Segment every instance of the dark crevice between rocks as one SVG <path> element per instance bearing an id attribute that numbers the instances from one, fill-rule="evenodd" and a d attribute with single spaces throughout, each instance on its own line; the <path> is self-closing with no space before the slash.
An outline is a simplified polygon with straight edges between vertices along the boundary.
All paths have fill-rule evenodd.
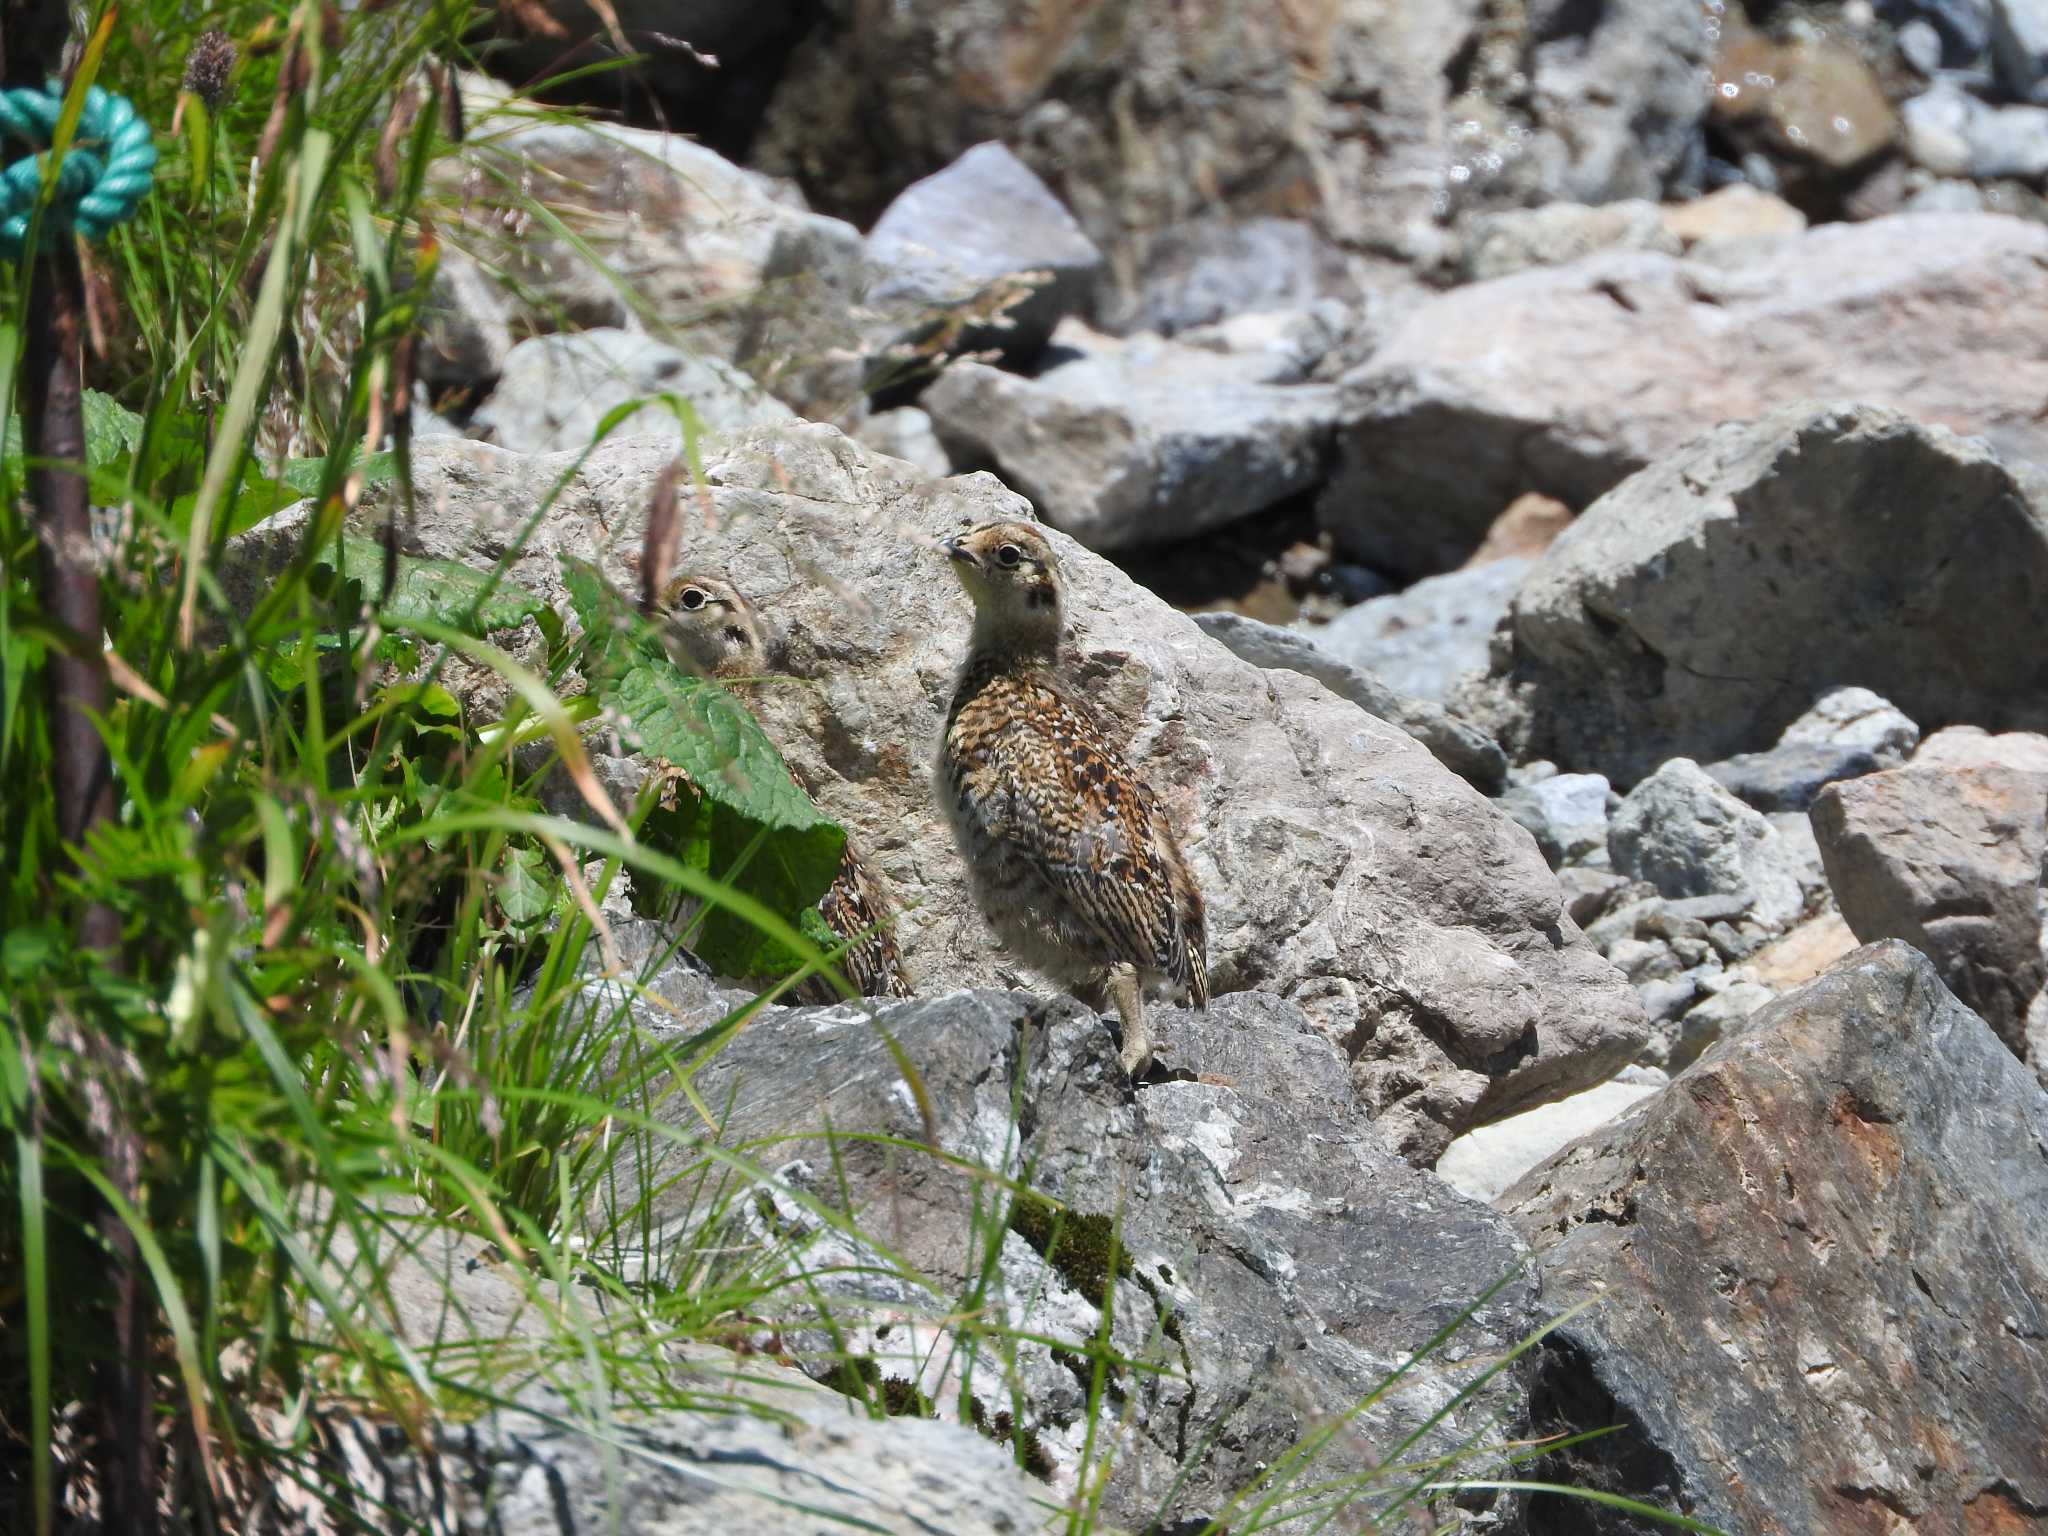
<path id="1" fill-rule="evenodd" d="M 1328 618 L 1356 603 L 1395 590 L 1395 582 L 1377 571 L 1343 561 L 1318 525 L 1315 508 L 1324 475 L 1315 486 L 1235 522 L 1185 540 L 1107 551 L 1104 555 L 1124 573 L 1174 607 L 1191 612 L 1226 610 L 1268 623 L 1291 624 L 1313 609 Z"/>
<path id="2" fill-rule="evenodd" d="M 1594 1364 L 1578 1341 L 1561 1331 L 1551 1335 L 1533 1353 L 1529 1376 L 1528 1436 L 1533 1439 L 1559 1438 L 1599 1430 L 1612 1431 L 1551 1452 L 1529 1464 L 1529 1479 L 1624 1496 L 1669 1509 L 1692 1513 L 1681 1473 L 1672 1455 L 1656 1444 L 1639 1418 L 1605 1387 Z M 1666 1529 L 1618 1510 L 1559 1495 L 1532 1494 L 1525 1513 L 1528 1536 L 1636 1536 Z"/>
<path id="3" fill-rule="evenodd" d="M 474 41 L 487 69 L 525 94 L 550 104 L 586 107 L 629 126 L 690 135 L 733 162 L 745 161 L 794 50 L 825 13 L 821 0 L 761 0 L 773 16 L 750 19 L 734 36 L 678 37 L 646 28 L 627 28 L 625 42 L 647 58 L 636 66 L 603 68 L 553 87 L 548 82 L 573 72 L 613 63 L 621 56 L 606 27 L 594 24 L 585 36 L 548 39 L 523 34 L 518 24 L 495 18 L 486 22 Z M 696 54 L 715 57 L 715 64 L 703 62 Z"/>
<path id="4" fill-rule="evenodd" d="M 872 1357 L 854 1357 L 842 1361 L 822 1379 L 826 1386 L 889 1417 L 938 1418 L 935 1403 L 913 1382 L 899 1375 L 882 1376 L 877 1362 Z M 970 1395 L 968 1406 L 969 1424 L 980 1434 L 1012 1452 L 1021 1468 L 1042 1482 L 1049 1482 L 1057 1466 L 1036 1428 L 1019 1428 L 1009 1409 L 991 1413 L 980 1395 Z"/>
<path id="5" fill-rule="evenodd" d="M 1917 1512 L 1910 1503 L 1891 1491 L 1886 1489 L 1836 1484 L 1834 1492 L 1854 1505 L 1874 1505 L 1900 1520 L 1912 1522 Z"/>
<path id="6" fill-rule="evenodd" d="M 1991 1532 L 2004 1530 L 2015 1517 L 2036 1520 L 2048 1517 L 2048 1502 L 2028 1498 L 2007 1479 L 1997 1478 L 1964 1502 L 1975 1521 L 1970 1529 Z"/>

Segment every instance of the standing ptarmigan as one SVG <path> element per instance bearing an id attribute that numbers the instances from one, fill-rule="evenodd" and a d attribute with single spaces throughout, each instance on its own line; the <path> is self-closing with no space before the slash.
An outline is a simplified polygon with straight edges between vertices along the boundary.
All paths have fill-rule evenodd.
<path id="1" fill-rule="evenodd" d="M 665 585 L 661 600 L 670 652 L 679 664 L 722 681 L 764 676 L 773 669 L 764 627 L 747 600 L 727 582 L 703 575 L 682 575 Z M 849 944 L 839 962 L 844 976 L 864 996 L 911 997 L 912 993 L 890 925 L 894 910 L 881 880 L 847 839 L 837 875 L 816 909 L 828 930 Z M 838 997 L 821 978 L 812 978 L 796 990 L 798 998 L 829 1003 Z"/>
<path id="2" fill-rule="evenodd" d="M 1108 995 L 1124 1022 L 1123 1065 L 1134 1079 L 1149 1063 L 1152 1045 L 1143 1018 L 1143 995 L 1154 988 L 1203 1008 L 1208 997 L 1205 904 L 1156 798 L 1128 763 L 1095 713 L 1059 676 L 1064 590 L 1056 557 L 1044 534 L 1027 524 L 1000 521 L 951 538 L 942 545 L 976 607 L 970 647 L 953 695 L 936 775 L 937 788 L 969 870 L 977 903 L 1000 938 L 1022 961 L 1066 985 Z"/>

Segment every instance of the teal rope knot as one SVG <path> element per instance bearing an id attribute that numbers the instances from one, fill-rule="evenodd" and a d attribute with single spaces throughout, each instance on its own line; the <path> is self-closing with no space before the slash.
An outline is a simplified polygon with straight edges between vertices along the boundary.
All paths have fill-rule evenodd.
<path id="1" fill-rule="evenodd" d="M 124 97 L 90 86 L 72 144 L 60 168 L 53 201 L 43 216 L 40 245 L 49 250 L 60 233 L 73 230 L 91 240 L 101 240 L 114 225 L 132 217 L 150 188 L 157 157 L 151 129 Z M 62 91 L 54 82 L 46 89 L 23 88 L 0 91 L 0 138 L 19 140 L 40 150 L 50 146 L 62 108 Z M 11 258 L 22 255 L 42 182 L 42 167 L 33 156 L 15 161 L 0 172 L 0 256 Z"/>

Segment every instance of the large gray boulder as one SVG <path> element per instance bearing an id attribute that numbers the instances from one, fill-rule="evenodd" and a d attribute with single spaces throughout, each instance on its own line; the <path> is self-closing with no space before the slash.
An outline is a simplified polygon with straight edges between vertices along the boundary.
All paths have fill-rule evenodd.
<path id="1" fill-rule="evenodd" d="M 779 1185 L 758 1225 L 811 1271 L 836 1328 L 782 1323 L 785 1348 L 817 1368 L 851 1355 L 952 1409 L 963 1387 L 1016 1410 L 1048 1456 L 1049 1497 L 1070 1497 L 1088 1439 L 1086 1346 L 1106 1325 L 1108 1346 L 1133 1365 L 1109 1372 L 1115 1448 L 1103 1514 L 1119 1528 L 1188 1528 L 1261 1480 L 1316 1423 L 1357 1406 L 1409 1354 L 1517 1265 L 1517 1245 L 1496 1215 L 1391 1155 L 1357 1107 L 1344 1057 L 1289 1001 L 1256 993 L 1218 997 L 1205 1015 L 1167 1009 L 1154 1018 L 1169 1079 L 1127 1087 L 1107 1023 L 1069 1002 L 974 991 L 882 1008 L 763 1012 L 693 1076 L 699 1098 L 720 1108 L 724 1144 L 754 1148 Z M 1512 1342 L 1534 1299 L 1517 1279 L 1457 1335 L 1451 1350 L 1429 1356 L 1301 1481 L 1357 1472 L 1355 1445 L 1395 1445 L 1475 1374 L 1473 1363 Z M 1456 1411 L 1424 1444 L 1438 1449 L 1518 1414 L 1521 1396 L 1505 1376 Z M 669 1242 L 694 1221 L 686 1185 L 656 1196 Z M 1028 1181 L 1062 1209 L 1013 1201 L 974 1168 Z M 682 1163 L 704 1133 L 693 1109 L 670 1095 Z M 697 1022 L 646 1004 L 636 1012 L 659 1037 L 674 1040 Z M 845 1235 L 806 1201 L 846 1215 L 891 1250 L 885 1258 Z M 909 1088 L 891 1042 L 918 1069 L 919 1093 Z M 1126 1258 L 1111 1261 L 1111 1224 Z"/>
<path id="2" fill-rule="evenodd" d="M 2038 474 L 1975 442 L 1868 405 L 1791 406 L 1749 426 L 1723 426 L 1638 474 L 1594 504 L 1555 542 L 1518 591 L 1498 639 L 1493 680 L 1467 702 L 1517 759 L 1544 756 L 1630 784 L 1674 755 L 1709 761 L 1766 747 L 1827 688 L 1857 684 L 1886 698 L 1925 730 L 1961 720 L 1999 729 L 2048 726 L 2048 654 L 2030 640 L 2048 573 L 2048 506 Z"/>
<path id="3" fill-rule="evenodd" d="M 1861 942 L 1901 938 L 1926 954 L 1947 983 L 2017 1054 L 2048 1068 L 2028 1050 L 2028 1019 L 2048 981 L 2048 958 L 2043 955 L 2043 882 L 2048 873 L 2048 773 L 1987 762 L 1916 763 L 1829 786 L 1814 802 L 1812 820 L 1830 883 L 1844 919 Z"/>
<path id="4" fill-rule="evenodd" d="M 1556 1455 L 1545 1470 L 1568 1481 L 1650 1495 L 1728 1532 L 2037 1530 L 2048 1503 L 2048 1450 L 2037 1412 L 2048 1387 L 2048 1094 L 1912 948 L 1891 942 L 1855 952 L 1814 983 L 1760 1010 L 1659 1094 L 1529 1173 L 1498 1202 L 1534 1250 L 1548 1311 L 1600 1298 L 1546 1339 L 1533 1375 L 1534 1432 L 1622 1427 Z M 1609 1533 L 1653 1528 L 1573 1501 L 1528 1511 L 1533 1532 Z"/>
<path id="5" fill-rule="evenodd" d="M 2048 425 L 2038 412 L 2048 390 L 2048 245 L 2048 227 L 1996 215 L 1918 214 L 1816 228 L 1796 237 L 1744 246 L 1713 264 L 1646 252 L 1612 252 L 1453 290 L 1410 311 L 1376 353 L 1344 379 L 1347 426 L 1339 437 L 1340 467 L 1319 499 L 1319 516 L 1347 551 L 1382 569 L 1417 576 L 1459 565 L 1503 506 L 1531 489 L 1583 508 L 1626 477 L 1716 423 L 1751 419 L 1807 397 L 1856 398 L 1990 439 L 2016 456 L 2048 461 Z"/>
<path id="6" fill-rule="evenodd" d="M 1640 1047 L 1644 1027 L 1633 995 L 1562 914 L 1559 889 L 1529 837 L 1404 733 L 1303 676 L 1244 663 L 1108 563 L 1054 532 L 1071 591 L 1074 674 L 1161 796 L 1207 898 L 1214 990 L 1260 989 L 1293 999 L 1352 1057 L 1357 1089 L 1394 1146 L 1423 1161 L 1466 1126 L 1604 1079 Z M 953 840 L 931 794 L 930 767 L 969 625 L 969 606 L 932 540 L 971 522 L 1030 515 L 1024 501 L 984 474 L 934 481 L 825 427 L 804 423 L 743 431 L 704 459 L 709 513 L 686 517 L 681 562 L 725 570 L 735 585 L 771 607 L 800 686 L 761 687 L 752 698 L 815 800 L 850 829 L 905 902 L 898 933 L 925 989 L 995 984 L 1014 973 L 973 904 Z M 409 552 L 488 565 L 534 523 L 507 575 L 551 603 L 561 598 L 560 553 L 599 560 L 626 591 L 635 589 L 649 490 L 672 456 L 660 442 L 635 438 L 600 447 L 533 521 L 573 458 L 519 456 L 472 442 L 438 439 L 416 449 L 417 520 L 402 526 Z M 307 515 L 302 506 L 245 535 L 235 558 L 252 566 L 287 556 Z M 365 528 L 382 522 L 374 497 L 359 514 Z"/>
<path id="7" fill-rule="evenodd" d="M 867 254 L 878 275 L 870 296 L 875 303 L 920 312 L 966 309 L 1000 283 L 1015 282 L 1029 294 L 1006 307 L 1001 327 L 967 327 L 951 340 L 951 350 L 995 349 L 1009 362 L 1027 362 L 1042 349 L 1060 318 L 1085 311 L 1104 264 L 1101 254 L 1042 181 L 1000 142 L 973 146 L 944 170 L 911 185 L 888 206 L 867 236 Z"/>
<path id="8" fill-rule="evenodd" d="M 1319 483 L 1336 418 L 1334 385 L 1266 383 L 1267 361 L 1261 357 L 1195 348 L 1147 336 L 1122 342 L 1075 327 L 1062 327 L 1055 345 L 1076 355 L 1028 378 L 971 361 L 952 365 L 924 393 L 920 400 L 954 463 L 992 466 L 1031 501 L 1041 517 L 1096 550 L 1110 550 L 1186 539 L 1247 517 Z"/>
<path id="9" fill-rule="evenodd" d="M 492 323 L 510 325 L 512 335 L 646 324 L 662 339 L 697 355 L 741 367 L 787 402 L 811 414 L 845 413 L 861 400 L 860 354 L 869 341 L 869 317 L 862 304 L 870 281 L 861 234 L 850 225 L 811 213 L 794 187 L 738 166 L 683 136 L 595 124 L 553 123 L 507 128 L 496 124 L 438 172 L 441 196 L 471 209 L 454 240 L 472 260 L 461 281 L 436 290 L 452 345 L 474 327 L 488 340 Z M 530 186 L 565 227 L 565 235 L 504 200 L 503 186 Z M 492 278 L 510 317 L 470 296 L 478 269 Z"/>

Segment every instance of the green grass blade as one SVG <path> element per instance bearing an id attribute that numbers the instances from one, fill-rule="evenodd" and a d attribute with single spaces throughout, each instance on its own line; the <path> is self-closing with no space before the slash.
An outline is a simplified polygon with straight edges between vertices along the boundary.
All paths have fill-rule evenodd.
<path id="1" fill-rule="evenodd" d="M 244 350 L 210 451 L 188 531 L 179 622 L 180 641 L 188 650 L 194 641 L 199 576 L 222 508 L 244 466 L 257 414 L 270 377 L 291 298 L 290 281 L 313 220 L 318 188 L 334 145 L 327 132 L 310 128 L 300 143 L 295 175 L 287 179 L 283 215 L 244 340 Z"/>
<path id="2" fill-rule="evenodd" d="M 32 1527 L 37 1536 L 50 1536 L 53 1516 L 51 1417 L 51 1340 L 48 1279 L 47 1212 L 39 1137 L 30 1130 L 19 1130 L 15 1137 L 21 1220 L 21 1249 L 25 1344 L 29 1374 Z"/>
<path id="3" fill-rule="evenodd" d="M 1440 1491 L 1453 1493 L 1466 1490 L 1514 1491 L 1551 1494 L 1614 1509 L 1679 1530 L 1695 1533 L 1699 1536 L 1727 1536 L 1719 1528 L 1657 1508 L 1637 1500 L 1603 1491 L 1542 1482 L 1511 1480 L 1475 1480 L 1442 1483 L 1434 1486 Z"/>

